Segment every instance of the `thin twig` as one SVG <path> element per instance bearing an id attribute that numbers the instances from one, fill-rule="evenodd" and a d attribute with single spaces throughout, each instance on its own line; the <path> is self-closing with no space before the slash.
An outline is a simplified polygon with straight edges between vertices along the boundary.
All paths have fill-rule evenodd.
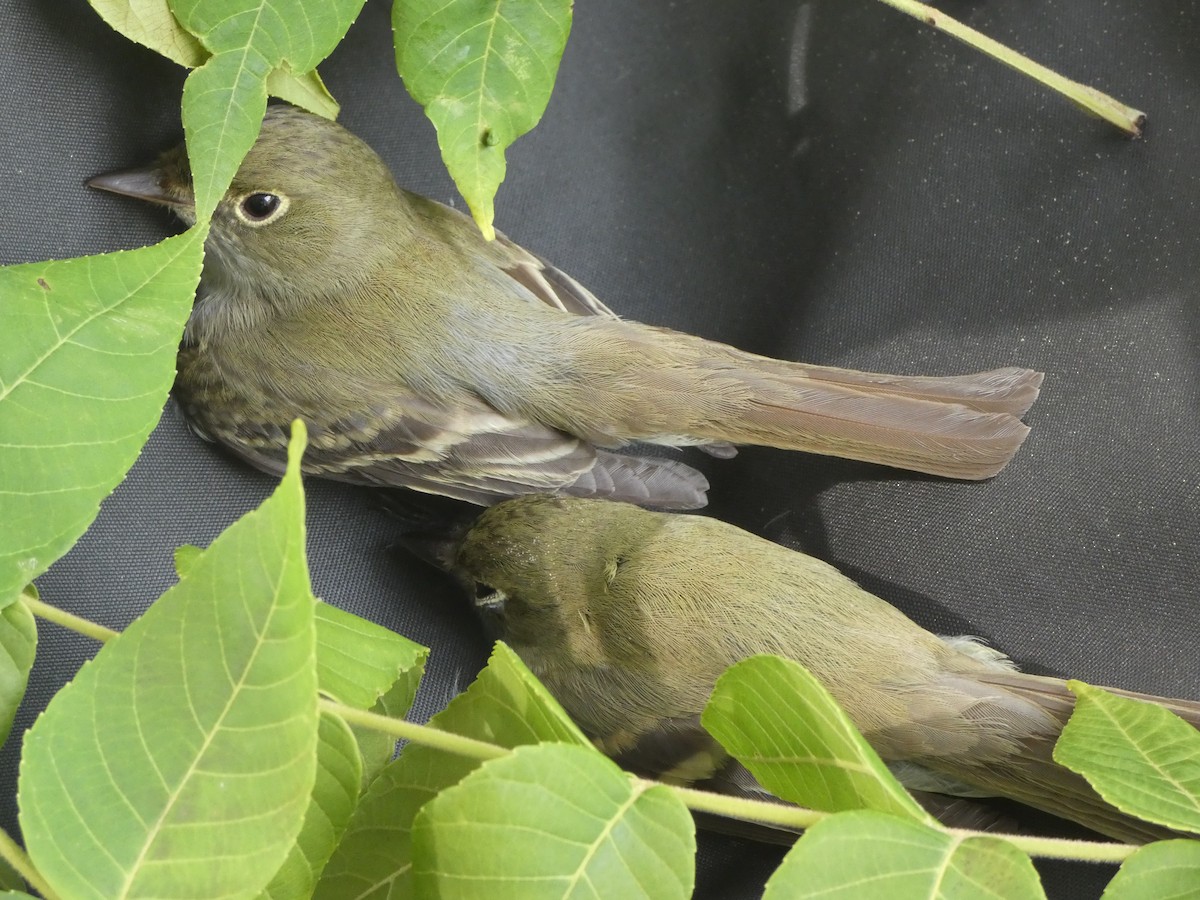
<path id="1" fill-rule="evenodd" d="M 916 0 L 880 0 L 884 3 L 937 29 L 958 39 L 1060 93 L 1085 110 L 1110 122 L 1133 137 L 1140 137 L 1146 118 L 1145 113 L 1135 109 L 1098 90 L 1071 80 L 1009 48 L 997 41 L 961 23 L 942 12 Z"/>

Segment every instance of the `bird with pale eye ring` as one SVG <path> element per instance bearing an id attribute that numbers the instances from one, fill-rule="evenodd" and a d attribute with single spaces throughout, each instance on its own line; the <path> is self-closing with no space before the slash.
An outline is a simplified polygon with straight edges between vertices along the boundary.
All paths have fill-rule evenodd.
<path id="1" fill-rule="evenodd" d="M 708 484 L 702 473 L 678 461 L 621 452 L 638 442 L 676 447 L 694 446 L 720 457 L 732 456 L 738 443 L 823 453 L 956 478 L 987 479 L 1005 467 L 1029 432 L 1020 418 L 1037 397 L 1042 375 L 1015 367 L 956 377 L 893 376 L 775 360 L 687 334 L 622 320 L 568 275 L 502 236 L 488 243 L 467 216 L 398 188 L 388 168 L 368 146 L 333 122 L 284 106 L 271 106 L 257 139 L 212 218 L 199 294 L 179 354 L 175 395 L 195 428 L 261 469 L 278 474 L 284 467 L 289 422 L 302 417 L 310 429 L 304 472 L 366 485 L 406 487 L 487 505 L 516 494 L 543 493 L 610 498 L 666 508 L 695 508 L 705 504 Z M 166 205 L 188 224 L 196 219 L 187 156 L 181 145 L 148 168 L 96 177 L 90 185 Z"/>

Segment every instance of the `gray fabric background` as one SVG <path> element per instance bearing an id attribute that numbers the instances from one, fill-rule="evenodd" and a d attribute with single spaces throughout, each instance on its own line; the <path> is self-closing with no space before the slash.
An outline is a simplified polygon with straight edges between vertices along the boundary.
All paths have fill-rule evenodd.
<path id="1" fill-rule="evenodd" d="M 731 462 L 694 458 L 713 480 L 710 513 L 834 563 L 935 631 L 980 634 L 1030 668 L 1138 690 L 1200 698 L 1195 607 L 1200 566 L 1197 287 L 1200 10 L 1195 3 L 1160 0 L 945 2 L 941 7 L 1071 76 L 1106 89 L 1150 112 L 1148 137 L 1133 143 L 997 64 L 869 0 L 654 3 L 580 3 L 555 94 L 541 127 L 511 150 L 509 176 L 498 197 L 498 226 L 577 277 L 623 315 L 720 339 L 760 353 L 869 370 L 940 374 L 1019 364 L 1047 371 L 1044 393 L 1027 418 L 1034 431 L 1015 463 L 988 484 L 952 483 L 836 460 L 751 448 Z M 146 245 L 174 228 L 162 213 L 83 188 L 86 176 L 143 160 L 177 140 L 181 69 L 109 31 L 81 0 L 1 0 L 0 264 Z M 47 600 L 114 627 L 126 625 L 172 582 L 171 550 L 180 543 L 204 544 L 268 493 L 273 483 L 193 438 L 170 406 L 140 460 L 79 545 L 37 582 Z M 397 527 L 357 490 L 310 481 L 310 555 L 318 594 L 433 647 L 432 663 L 415 715 L 428 717 L 480 666 L 487 646 L 450 582 L 392 549 Z M 322 72 L 344 108 L 342 122 L 376 146 L 408 188 L 455 202 L 430 127 L 393 72 L 387 4 L 374 0 Z M 0 823 L 14 828 L 18 738 L 95 645 L 46 625 L 26 704 L 0 760 Z M 698 897 L 754 897 L 779 858 L 779 850 L 702 835 Z M 1050 863 L 1041 867 L 1052 898 L 1097 898 L 1109 870 Z"/>

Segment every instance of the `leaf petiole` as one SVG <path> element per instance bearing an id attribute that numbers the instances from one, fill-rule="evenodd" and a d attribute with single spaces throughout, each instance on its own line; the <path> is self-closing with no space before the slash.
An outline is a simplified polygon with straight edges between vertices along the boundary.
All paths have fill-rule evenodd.
<path id="1" fill-rule="evenodd" d="M 20 598 L 34 614 L 43 619 L 101 642 L 105 642 L 119 636 L 118 632 L 48 604 L 26 593 Z"/>
<path id="2" fill-rule="evenodd" d="M 46 882 L 41 874 L 34 866 L 31 860 L 25 851 L 4 829 L 0 827 L 0 854 L 20 875 L 32 887 L 46 900 L 58 900 L 59 896 Z"/>
<path id="3" fill-rule="evenodd" d="M 359 709 L 323 698 L 319 701 L 319 708 L 343 718 L 347 723 L 386 733 L 392 736 L 460 755 L 483 760 L 495 759 L 507 755 L 510 751 L 504 747 L 436 728 Z"/>

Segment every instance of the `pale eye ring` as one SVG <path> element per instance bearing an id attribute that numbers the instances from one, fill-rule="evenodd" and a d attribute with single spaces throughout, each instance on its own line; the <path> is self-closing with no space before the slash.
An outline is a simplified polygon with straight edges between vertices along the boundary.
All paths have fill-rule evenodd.
<path id="1" fill-rule="evenodd" d="M 279 217 L 287 210 L 288 204 L 287 198 L 275 193 L 264 191 L 256 191 L 245 196 L 239 201 L 235 208 L 239 219 L 248 225 L 257 226 L 265 224 Z"/>

